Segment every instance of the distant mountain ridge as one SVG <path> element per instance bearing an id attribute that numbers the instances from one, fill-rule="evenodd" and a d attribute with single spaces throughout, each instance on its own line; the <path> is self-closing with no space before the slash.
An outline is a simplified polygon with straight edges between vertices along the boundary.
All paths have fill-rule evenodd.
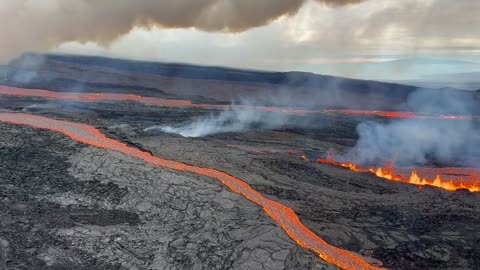
<path id="1" fill-rule="evenodd" d="M 195 97 L 220 103 L 230 102 L 248 97 L 258 104 L 301 107 L 316 107 L 397 110 L 403 110 L 409 96 L 420 88 L 414 86 L 366 80 L 352 79 L 301 72 L 277 72 L 250 70 L 223 67 L 205 66 L 187 64 L 148 62 L 106 58 L 107 57 L 25 53 L 8 64 L 6 78 L 3 83 L 28 88 L 42 88 L 57 91 L 109 91 L 127 93 L 135 93 L 152 96 L 185 97 Z M 468 98 L 475 97 L 475 92 L 449 89 L 421 89 L 431 91 L 431 95 L 450 93 Z"/>
<path id="2" fill-rule="evenodd" d="M 56 54 L 50 54 L 44 55 L 31 53 L 27 53 L 11 61 L 8 66 L 19 66 L 29 62 L 38 62 L 33 58 L 45 58 L 44 62 L 53 61 L 62 62 L 109 68 L 126 71 L 144 73 L 172 77 L 194 79 L 231 81 L 274 84 L 285 84 L 293 86 L 300 85 L 308 80 L 317 83 L 323 83 L 328 80 L 339 79 L 352 81 L 358 84 L 364 82 L 383 84 L 382 82 L 345 78 L 326 75 L 321 75 L 313 73 L 292 71 L 286 72 L 263 71 L 214 66 L 205 66 L 189 64 L 152 62 L 117 59 L 95 56 L 62 55 Z M 387 83 L 392 87 L 406 87 L 403 85 L 393 83 Z M 405 86 L 413 89 L 416 87 Z"/>

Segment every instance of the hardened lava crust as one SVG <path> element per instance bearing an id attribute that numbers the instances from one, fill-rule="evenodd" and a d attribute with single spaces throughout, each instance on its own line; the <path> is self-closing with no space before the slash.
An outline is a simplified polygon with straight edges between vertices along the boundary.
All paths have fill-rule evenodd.
<path id="1" fill-rule="evenodd" d="M 1 122 L 1 220 L 0 224 L 1 250 L 0 265 L 10 269 L 308 269 L 336 269 L 334 265 L 327 263 L 312 252 L 299 246 L 260 207 L 208 177 L 156 167 L 120 153 L 79 143 L 57 132 Z M 215 135 L 202 138 L 189 138 L 158 132 L 145 132 L 144 128 L 156 123 L 180 121 L 207 112 L 197 108 L 181 109 L 147 106 L 131 102 L 71 103 L 67 104 L 52 102 L 48 106 L 29 109 L 29 113 L 62 120 L 92 125 L 108 137 L 124 143 L 129 146 L 167 159 L 218 170 L 242 179 L 261 194 L 294 210 L 304 225 L 331 245 L 361 255 L 368 262 L 390 269 L 475 269 L 479 264 L 480 195 L 466 191 L 451 192 L 431 187 L 419 188 L 413 185 L 384 181 L 370 174 L 359 174 L 324 164 L 316 164 L 313 159 L 332 149 L 346 149 L 356 140 L 354 129 L 359 119 L 337 116 L 332 119 L 322 119 L 322 127 L 265 131 L 252 131 Z M 2 105 L 15 113 L 39 100 L 3 98 Z M 300 152 L 307 156 L 307 161 L 298 157 Z M 314 116 L 328 118 L 333 116 Z"/>
<path id="2" fill-rule="evenodd" d="M 198 79 L 197 68 L 179 79 L 152 72 L 144 73 L 121 70 L 111 64 L 108 68 L 75 63 L 74 59 L 48 59 L 30 82 L 12 81 L 20 67 L 9 66 L 0 92 L 0 269 L 302 269 L 480 269 L 480 193 L 463 190 L 454 191 L 387 180 L 367 172 L 356 172 L 332 164 L 315 162 L 331 152 L 344 153 L 353 147 L 358 139 L 357 125 L 366 121 L 387 122 L 390 114 L 334 110 L 309 113 L 285 110 L 290 122 L 308 123 L 300 126 L 281 127 L 270 130 L 253 127 L 249 129 L 194 138 L 187 138 L 148 127 L 162 125 L 172 125 L 220 113 L 229 103 L 232 93 L 275 92 L 283 77 L 268 80 L 236 72 L 224 78 Z M 347 81 L 344 86 L 357 86 L 374 91 L 379 88 L 385 100 L 379 100 L 370 108 L 352 107 L 356 110 L 378 110 L 398 105 L 414 88 L 380 83 Z M 472 119 L 442 117 L 438 120 L 424 117 L 423 121 L 479 121 Z M 456 168 L 463 164 L 441 164 L 432 160 L 432 167 Z M 359 93 L 348 101 L 356 105 L 365 103 Z M 24 88 L 23 95 L 9 94 L 9 87 Z M 50 98 L 48 91 L 67 92 Z M 329 78 L 318 77 L 315 82 L 321 83 Z M 262 109 L 265 116 L 272 111 L 267 107 Z M 452 169 L 458 176 L 466 170 Z M 102 93 L 113 94 L 113 99 L 106 98 Z M 31 95 L 35 88 L 45 90 Z M 157 98 L 146 100 L 140 96 Z"/>

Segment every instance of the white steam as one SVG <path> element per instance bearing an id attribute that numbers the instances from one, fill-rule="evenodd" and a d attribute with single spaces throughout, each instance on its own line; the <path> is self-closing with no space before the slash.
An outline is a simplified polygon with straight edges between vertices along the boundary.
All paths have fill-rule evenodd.
<path id="1" fill-rule="evenodd" d="M 358 139 L 356 145 L 347 153 L 339 158 L 351 160 L 361 164 L 382 165 L 387 161 L 393 161 L 399 164 L 408 166 L 425 164 L 435 162 L 466 165 L 477 167 L 480 159 L 480 121 L 456 120 L 421 119 L 390 119 L 388 120 L 363 122 L 357 126 Z M 296 117 L 289 114 L 233 108 L 214 115 L 198 118 L 175 125 L 163 125 L 150 127 L 145 130 L 158 130 L 169 133 L 174 133 L 186 137 L 200 137 L 214 134 L 256 129 L 273 129 L 287 127 L 311 126 L 308 119 L 304 117 Z M 408 101 L 404 108 L 415 113 L 450 114 L 470 115 L 478 113 L 478 101 L 475 96 L 464 92 L 427 90 L 414 91 L 409 97 Z M 261 104 L 244 101 L 242 104 L 261 106 Z M 315 122 L 315 127 L 320 128 L 319 123 Z"/>
<path id="2" fill-rule="evenodd" d="M 365 164 L 375 164 L 379 165 L 389 160 L 406 165 L 424 164 L 431 161 L 453 164 L 457 163 L 478 167 L 476 163 L 480 158 L 480 127 L 478 121 L 402 119 L 389 122 L 364 122 L 357 126 L 357 131 L 359 138 L 355 146 L 344 158 Z M 460 92 L 441 92 L 435 93 L 430 90 L 418 90 L 410 95 L 407 106 L 414 112 L 426 112 L 444 114 L 456 113 L 466 115 L 474 113 L 476 101 L 473 100 L 471 95 L 465 95 Z"/>
<path id="3" fill-rule="evenodd" d="M 408 165 L 419 164 L 424 164 L 429 161 L 470 163 L 472 159 L 480 154 L 480 130 L 470 121 L 426 120 L 404 119 L 385 124 L 372 122 L 367 122 L 360 124 L 357 128 L 359 138 L 355 147 L 349 152 L 349 156 L 360 163 L 371 164 L 381 164 L 389 160 Z"/>
<path id="4" fill-rule="evenodd" d="M 184 137 L 201 137 L 209 135 L 223 133 L 239 131 L 251 129 L 272 129 L 279 128 L 287 124 L 289 118 L 288 115 L 281 113 L 269 112 L 265 112 L 253 109 L 242 109 L 234 108 L 232 109 L 226 110 L 217 115 L 212 115 L 204 117 L 200 117 L 187 122 L 172 126 L 168 125 L 162 125 L 149 127 L 145 129 L 145 131 L 156 130 L 160 130 L 164 132 L 178 134 Z"/>

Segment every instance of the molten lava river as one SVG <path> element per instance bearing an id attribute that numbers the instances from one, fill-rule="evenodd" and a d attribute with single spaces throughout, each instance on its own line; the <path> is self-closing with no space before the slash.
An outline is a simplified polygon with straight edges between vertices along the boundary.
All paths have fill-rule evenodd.
<path id="1" fill-rule="evenodd" d="M 451 120 L 480 120 L 480 116 L 462 115 L 446 115 L 424 114 L 418 114 L 410 112 L 377 111 L 365 110 L 348 110 L 328 109 L 318 110 L 296 109 L 268 106 L 230 105 L 200 104 L 187 100 L 166 99 L 154 97 L 147 97 L 138 95 L 130 94 L 102 93 L 85 93 L 59 92 L 37 89 L 26 89 L 0 85 L 0 95 L 30 97 L 35 97 L 48 99 L 87 102 L 110 101 L 134 101 L 149 105 L 171 107 L 191 107 L 209 109 L 230 109 L 234 108 L 243 109 L 250 109 L 271 112 L 280 112 L 301 115 L 319 113 L 324 113 L 350 115 L 368 115 L 389 118 L 405 118 Z"/>
<path id="2" fill-rule="evenodd" d="M 140 159 L 147 163 L 169 169 L 187 172 L 209 177 L 218 180 L 232 191 L 241 195 L 258 205 L 300 246 L 313 251 L 317 254 L 324 260 L 341 268 L 346 269 L 383 269 L 369 264 L 365 259 L 360 256 L 353 253 L 330 245 L 301 223 L 298 217 L 292 209 L 265 197 L 255 190 L 244 181 L 228 174 L 214 169 L 198 167 L 174 161 L 161 158 L 135 148 L 130 147 L 123 143 L 107 137 L 94 127 L 88 125 L 52 119 L 34 115 L 19 113 L 0 113 L 0 121 L 13 124 L 25 125 L 37 128 L 55 131 L 63 134 L 75 140 L 85 144 L 118 152 L 128 156 Z"/>

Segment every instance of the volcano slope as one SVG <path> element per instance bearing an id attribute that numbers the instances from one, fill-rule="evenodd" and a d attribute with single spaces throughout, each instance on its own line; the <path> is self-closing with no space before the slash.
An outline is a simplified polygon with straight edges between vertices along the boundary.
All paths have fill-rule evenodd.
<path id="1" fill-rule="evenodd" d="M 120 153 L 83 144 L 56 132 L 0 122 L 1 141 L 0 222 L 0 266 L 9 269 L 336 269 L 333 265 L 322 260 L 314 253 L 297 245 L 262 208 L 210 178 L 154 166 Z M 144 105 L 133 102 L 72 102 L 48 101 L 36 98 L 1 96 L 0 105 L 6 111 L 22 111 L 51 118 L 92 125 L 111 138 L 133 147 L 168 159 L 219 170 L 242 179 L 263 195 L 293 209 L 308 228 L 334 246 L 363 255 L 366 261 L 392 269 L 478 269 L 480 265 L 480 194 L 463 191 L 453 192 L 427 187 L 420 190 L 416 186 L 386 181 L 369 174 L 359 174 L 327 165 L 301 160 L 298 154 L 303 153 L 312 158 L 323 155 L 331 149 L 344 149 L 352 146 L 356 139 L 355 125 L 369 116 L 314 115 L 315 121 L 323 125 L 308 128 L 230 133 L 200 138 L 185 138 L 172 134 L 145 132 L 145 128 L 156 124 L 180 122 L 212 111 L 199 108 L 172 108 Z M 298 155 L 287 154 L 294 149 Z"/>
<path id="2" fill-rule="evenodd" d="M 159 168 L 115 152 L 86 146 L 53 132 L 8 124 L 1 124 L 2 135 L 2 215 L 1 219 L 2 267 L 9 269 L 243 269 L 320 269 L 329 266 L 312 254 L 299 247 L 261 209 L 241 196 L 231 192 L 211 179 Z"/>

